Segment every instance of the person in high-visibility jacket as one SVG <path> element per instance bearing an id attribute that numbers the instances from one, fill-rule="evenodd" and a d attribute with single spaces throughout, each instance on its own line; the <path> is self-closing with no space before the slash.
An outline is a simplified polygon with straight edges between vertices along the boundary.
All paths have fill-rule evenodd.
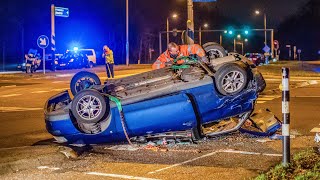
<path id="1" fill-rule="evenodd" d="M 106 70 L 108 78 L 114 78 L 114 61 L 113 52 L 106 44 L 103 48 L 103 52 L 104 50 L 102 57 L 105 58 L 106 68 Z"/>
<path id="2" fill-rule="evenodd" d="M 163 53 L 159 56 L 152 66 L 152 68 L 153 70 L 158 69 L 160 69 L 172 64 L 174 59 L 176 59 L 182 56 L 184 56 L 197 55 L 200 61 L 207 63 L 208 63 L 208 58 L 207 60 L 206 54 L 204 50 L 201 46 L 197 44 L 189 45 L 178 45 L 175 43 L 172 42 L 168 44 L 168 49 Z M 180 64 L 184 64 L 182 63 L 185 61 L 181 60 L 176 63 Z"/>

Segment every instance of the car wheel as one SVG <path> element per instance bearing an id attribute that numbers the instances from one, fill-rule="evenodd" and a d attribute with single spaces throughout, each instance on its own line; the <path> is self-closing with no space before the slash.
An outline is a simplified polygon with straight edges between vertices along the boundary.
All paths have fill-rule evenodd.
<path id="1" fill-rule="evenodd" d="M 240 92 L 246 87 L 247 83 L 247 75 L 246 70 L 236 64 L 230 63 L 219 68 L 215 74 L 215 81 L 216 87 L 219 92 L 224 95 L 232 95 L 236 94 Z"/>
<path id="2" fill-rule="evenodd" d="M 101 95 L 98 91 L 94 90 L 84 90 L 80 92 L 74 97 L 74 98 L 72 102 L 71 109 L 73 115 L 76 119 L 78 121 L 82 123 L 90 124 L 91 123 L 96 123 L 100 121 L 101 120 L 102 120 L 107 116 L 105 115 L 110 113 L 110 108 L 108 108 L 108 112 L 106 112 L 107 110 L 107 104 L 104 96 Z"/>
<path id="3" fill-rule="evenodd" d="M 224 57 L 227 55 L 225 50 L 221 45 L 214 43 L 207 43 L 209 44 L 204 44 L 203 47 L 207 55 L 210 62 L 214 60 L 215 59 L 219 58 Z"/>
<path id="4" fill-rule="evenodd" d="M 70 88 L 72 93 L 74 96 L 79 92 L 85 89 L 87 89 L 91 87 L 93 85 L 101 85 L 101 82 L 99 78 L 96 74 L 84 71 L 77 73 L 72 79 L 70 84 Z"/>

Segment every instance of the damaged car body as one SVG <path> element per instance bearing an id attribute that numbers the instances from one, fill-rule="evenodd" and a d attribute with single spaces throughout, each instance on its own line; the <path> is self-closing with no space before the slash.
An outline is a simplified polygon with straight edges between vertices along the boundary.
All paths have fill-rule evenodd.
<path id="1" fill-rule="evenodd" d="M 71 90 L 74 96 L 72 100 L 67 90 L 50 98 L 45 105 L 45 118 L 47 131 L 53 135 L 58 142 L 73 144 L 92 144 L 118 142 L 125 141 L 129 138 L 154 136 L 163 133 L 190 131 L 195 139 L 205 136 L 213 136 L 238 131 L 251 114 L 258 96 L 264 89 L 266 85 L 262 76 L 251 62 L 239 54 L 234 54 L 210 61 L 210 67 L 195 61 L 192 57 L 185 57 L 187 63 L 119 79 L 109 80 L 102 86 L 99 79 L 94 73 L 81 72 L 74 76 L 71 82 Z M 235 126 L 215 132 L 205 133 L 202 127 L 228 120 L 236 121 Z"/>

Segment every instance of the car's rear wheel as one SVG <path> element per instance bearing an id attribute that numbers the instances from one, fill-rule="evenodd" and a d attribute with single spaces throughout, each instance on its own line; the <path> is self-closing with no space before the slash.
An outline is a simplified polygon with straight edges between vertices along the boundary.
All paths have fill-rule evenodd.
<path id="1" fill-rule="evenodd" d="M 79 92 L 85 89 L 87 89 L 94 85 L 101 85 L 101 82 L 99 78 L 96 74 L 84 71 L 77 73 L 72 79 L 70 84 L 70 88 L 72 93 L 74 96 Z"/>
<path id="2" fill-rule="evenodd" d="M 236 94 L 240 92 L 246 87 L 247 83 L 247 72 L 241 67 L 236 64 L 232 63 L 229 63 L 219 68 L 215 74 L 215 79 L 216 87 L 219 92 L 224 95 L 232 95 Z"/>
<path id="3" fill-rule="evenodd" d="M 210 62 L 214 60 L 215 59 L 219 58 L 224 57 L 227 55 L 225 49 L 220 45 L 216 43 L 207 43 L 209 44 L 204 44 L 203 47 L 207 55 Z"/>
<path id="4" fill-rule="evenodd" d="M 80 92 L 74 97 L 74 98 L 72 102 L 71 109 L 73 115 L 76 119 L 78 121 L 82 123 L 90 124 L 91 123 L 96 123 L 104 119 L 110 112 L 110 108 L 109 104 L 106 103 L 106 101 L 105 97 L 95 90 L 84 90 Z"/>

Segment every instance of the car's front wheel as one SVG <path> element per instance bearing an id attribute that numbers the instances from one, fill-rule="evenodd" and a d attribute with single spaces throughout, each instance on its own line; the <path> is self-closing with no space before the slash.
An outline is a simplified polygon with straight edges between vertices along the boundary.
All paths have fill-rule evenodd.
<path id="1" fill-rule="evenodd" d="M 90 124 L 91 123 L 96 123 L 104 119 L 110 112 L 109 104 L 106 103 L 106 101 L 105 97 L 95 90 L 83 90 L 75 96 L 72 102 L 71 109 L 73 115 L 76 119 L 78 121 L 82 123 Z"/>
<path id="2" fill-rule="evenodd" d="M 245 88 L 247 84 L 247 80 L 248 76 L 247 73 L 244 68 L 243 68 L 238 65 L 233 63 L 229 63 L 219 68 L 215 74 L 215 79 L 216 87 L 219 92 L 224 95 L 232 95 L 236 94 L 240 92 Z"/>

